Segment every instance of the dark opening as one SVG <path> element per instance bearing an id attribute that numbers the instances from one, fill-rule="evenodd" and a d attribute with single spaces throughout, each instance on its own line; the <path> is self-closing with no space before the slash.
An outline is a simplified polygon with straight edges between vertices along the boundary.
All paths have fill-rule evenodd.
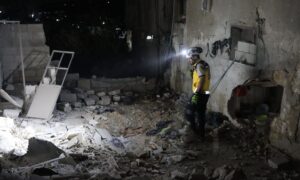
<path id="1" fill-rule="evenodd" d="M 254 118 L 258 116 L 265 115 L 269 117 L 279 115 L 280 111 L 281 104 L 283 92 L 283 86 L 274 85 L 270 86 L 271 85 L 265 86 L 264 84 L 256 85 L 249 85 L 243 86 L 245 85 L 238 86 L 233 90 L 231 98 L 228 102 L 228 111 L 232 118 L 246 118 L 250 119 Z"/>
<path id="2" fill-rule="evenodd" d="M 249 43 L 256 44 L 256 32 L 254 28 L 247 27 L 233 26 L 231 28 L 231 46 L 233 50 L 237 48 L 238 42 L 239 41 L 247 42 Z M 235 51 L 231 51 L 230 58 L 230 59 L 234 60 L 235 58 Z"/>

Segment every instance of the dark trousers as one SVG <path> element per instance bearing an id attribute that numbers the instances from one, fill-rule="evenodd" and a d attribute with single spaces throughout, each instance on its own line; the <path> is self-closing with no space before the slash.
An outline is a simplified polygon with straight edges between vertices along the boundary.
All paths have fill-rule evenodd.
<path id="1" fill-rule="evenodd" d="M 191 126 L 191 127 L 196 133 L 200 135 L 201 138 L 204 138 L 205 134 L 205 118 L 206 108 L 209 97 L 209 95 L 207 94 L 200 94 L 200 97 L 198 102 L 196 103 L 198 104 L 194 104 L 190 101 L 185 110 L 185 115 L 186 119 L 190 122 Z"/>

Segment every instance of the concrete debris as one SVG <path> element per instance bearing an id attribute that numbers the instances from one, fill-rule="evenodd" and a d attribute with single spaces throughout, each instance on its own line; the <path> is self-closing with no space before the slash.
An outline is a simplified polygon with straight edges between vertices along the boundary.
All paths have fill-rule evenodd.
<path id="1" fill-rule="evenodd" d="M 80 102 L 74 102 L 73 104 L 72 102 L 72 107 L 75 108 L 81 108 L 82 107 L 82 103 Z"/>
<path id="2" fill-rule="evenodd" d="M 58 103 L 57 105 L 57 109 L 64 112 L 68 112 L 72 111 L 72 107 L 71 107 L 70 103 Z"/>
<path id="3" fill-rule="evenodd" d="M 90 95 L 95 95 L 95 91 L 93 90 L 89 90 L 85 92 L 87 93 L 85 94 Z"/>
<path id="4" fill-rule="evenodd" d="M 21 113 L 21 110 L 19 109 L 5 109 L 3 112 L 3 116 L 6 117 L 14 119 L 18 118 L 20 113 Z"/>
<path id="5" fill-rule="evenodd" d="M 99 101 L 99 97 L 97 95 L 93 94 L 92 95 L 88 95 L 88 98 L 91 98 L 95 100 L 95 102 Z"/>
<path id="6" fill-rule="evenodd" d="M 96 103 L 95 99 L 91 98 L 85 98 L 84 101 L 87 106 L 91 106 L 96 104 Z"/>
<path id="7" fill-rule="evenodd" d="M 62 91 L 60 94 L 60 101 L 65 102 L 73 103 L 77 102 L 77 95 L 75 93 L 71 93 L 66 91 Z"/>
<path id="8" fill-rule="evenodd" d="M 102 97 L 106 95 L 106 92 L 98 92 L 97 95 L 98 97 Z"/>
<path id="9" fill-rule="evenodd" d="M 78 99 L 85 100 L 83 99 L 87 98 L 87 94 L 83 92 L 84 93 L 77 93 L 77 95 Z"/>
<path id="10" fill-rule="evenodd" d="M 121 90 L 119 88 L 118 90 L 110 91 L 108 94 L 111 96 L 119 95 L 121 92 Z"/>
<path id="11" fill-rule="evenodd" d="M 78 88 L 82 89 L 83 90 L 90 90 L 91 88 L 91 80 L 90 79 L 86 79 L 80 78 L 78 82 Z"/>
<path id="12" fill-rule="evenodd" d="M 118 102 L 122 101 L 121 100 L 121 97 L 117 95 L 114 95 L 113 97 L 113 101 Z"/>
<path id="13" fill-rule="evenodd" d="M 107 106 L 107 105 L 111 104 L 111 97 L 109 96 L 102 96 L 98 102 L 99 105 Z"/>

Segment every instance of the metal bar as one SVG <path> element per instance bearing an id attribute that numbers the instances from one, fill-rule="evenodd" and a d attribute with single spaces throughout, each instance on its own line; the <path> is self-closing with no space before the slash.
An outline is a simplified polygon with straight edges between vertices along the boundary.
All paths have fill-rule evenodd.
<path id="1" fill-rule="evenodd" d="M 19 39 L 20 53 L 21 66 L 22 72 L 23 86 L 24 90 L 23 93 L 24 103 L 28 102 L 27 101 L 26 96 L 26 85 L 25 74 L 23 58 L 24 58 L 23 55 L 24 57 L 23 52 L 23 50 L 22 35 L 20 21 L 18 24 L 19 35 Z"/>
<path id="2" fill-rule="evenodd" d="M 43 81 L 46 75 L 47 71 L 52 59 L 55 52 L 53 50 L 50 57 L 50 58 L 47 64 L 43 75 L 41 80 L 40 84 L 43 84 Z"/>
<path id="3" fill-rule="evenodd" d="M 68 68 L 65 73 L 61 86 L 63 86 L 64 82 L 66 78 L 66 74 L 67 75 L 71 64 L 74 56 L 74 52 L 69 53 L 67 54 L 71 54 L 71 58 L 68 65 Z"/>

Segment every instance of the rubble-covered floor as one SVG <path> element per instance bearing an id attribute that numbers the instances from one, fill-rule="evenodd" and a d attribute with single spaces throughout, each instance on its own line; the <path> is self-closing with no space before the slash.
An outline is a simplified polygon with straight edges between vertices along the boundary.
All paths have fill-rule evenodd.
<path id="1" fill-rule="evenodd" d="M 189 128 L 183 117 L 183 110 L 184 104 L 181 98 L 174 95 L 166 94 L 160 97 L 153 95 L 141 95 L 135 98 L 134 102 L 129 104 L 115 104 L 108 106 L 87 106 L 67 112 L 55 111 L 53 118 L 47 121 L 22 118 L 13 119 L 3 118 L 0 125 L 1 134 L 0 139 L 2 156 L 1 161 L 1 179 L 79 179 L 216 179 L 220 180 L 257 179 L 300 179 L 297 162 L 291 161 L 285 156 L 277 152 L 281 156 L 271 157 L 275 150 L 266 144 L 266 139 L 258 129 L 248 126 L 241 128 L 236 128 L 227 121 L 217 128 L 207 128 L 206 141 L 202 142 L 193 133 Z"/>

